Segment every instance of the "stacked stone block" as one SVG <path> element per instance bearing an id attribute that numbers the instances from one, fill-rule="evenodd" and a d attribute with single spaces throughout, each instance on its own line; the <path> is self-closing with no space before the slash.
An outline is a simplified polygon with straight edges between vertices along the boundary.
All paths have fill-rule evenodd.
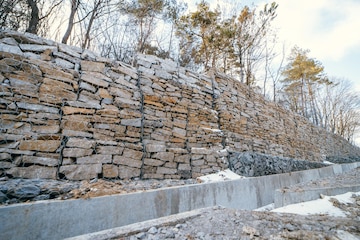
<path id="1" fill-rule="evenodd" d="M 195 177 L 228 168 L 228 151 L 248 151 L 316 161 L 322 159 L 327 155 L 360 155 L 360 150 L 342 139 L 314 126 L 299 116 L 291 114 L 275 104 L 268 102 L 241 83 L 224 75 L 212 72 L 202 75 L 180 67 L 173 61 L 160 59 L 153 56 L 137 55 L 133 65 L 103 58 L 90 51 L 46 40 L 30 34 L 2 31 L 0 35 L 0 175 L 28 178 L 63 178 L 73 180 L 91 179 L 96 177 L 125 179 L 138 178 L 178 179 Z"/>

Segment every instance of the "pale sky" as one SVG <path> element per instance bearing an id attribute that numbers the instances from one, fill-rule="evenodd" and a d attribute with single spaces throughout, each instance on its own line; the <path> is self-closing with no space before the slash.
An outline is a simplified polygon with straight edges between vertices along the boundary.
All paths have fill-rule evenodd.
<path id="1" fill-rule="evenodd" d="M 277 15 L 272 25 L 278 30 L 279 41 L 284 42 L 287 50 L 286 56 L 288 56 L 292 47 L 296 45 L 301 48 L 310 50 L 309 57 L 318 59 L 323 65 L 328 76 L 342 78 L 351 81 L 354 85 L 354 89 L 360 92 L 360 0 L 274 0 L 278 4 Z M 250 6 L 254 5 L 262 8 L 267 3 L 271 4 L 274 1 L 268 0 L 207 0 L 213 8 L 219 3 L 221 6 L 224 2 L 234 8 L 238 5 L 243 6 L 247 5 Z M 196 4 L 201 0 L 183 0 L 188 3 L 189 9 L 196 9 Z M 358 146 L 360 146 L 360 135 L 355 141 Z"/>
<path id="2" fill-rule="evenodd" d="M 279 40 L 285 42 L 288 52 L 295 44 L 303 49 L 310 49 L 309 57 L 315 58 L 321 62 L 325 68 L 325 72 L 330 76 L 338 77 L 347 79 L 353 82 L 360 92 L 360 0 L 276 0 L 279 6 L 277 10 L 277 17 L 272 25 L 278 29 Z M 206 0 L 214 7 L 219 3 L 225 3 L 236 6 L 254 5 L 262 7 L 267 3 L 274 2 L 269 0 Z M 183 0 L 188 3 L 189 9 L 195 9 L 200 0 Z"/>

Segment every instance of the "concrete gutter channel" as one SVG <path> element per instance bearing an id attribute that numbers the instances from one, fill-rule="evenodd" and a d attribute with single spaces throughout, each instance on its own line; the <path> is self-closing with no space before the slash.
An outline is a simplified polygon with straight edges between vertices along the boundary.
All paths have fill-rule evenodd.
<path id="1" fill-rule="evenodd" d="M 32 203 L 18 204 L 0 207 L 0 239 L 60 239 L 74 237 L 73 239 L 105 239 L 119 236 L 126 231 L 130 232 L 139 229 L 153 226 L 196 216 L 201 213 L 201 209 L 219 205 L 228 208 L 251 210 L 273 203 L 280 205 L 317 199 L 320 193 L 330 195 L 344 193 L 350 191 L 359 191 L 359 185 L 333 189 L 329 188 L 306 192 L 289 192 L 285 194 L 275 190 L 288 186 L 317 179 L 334 176 L 338 174 L 345 173 L 360 166 L 360 161 L 355 163 L 334 165 L 322 168 L 295 172 L 219 182 L 181 186 L 128 194 L 106 196 L 87 199 L 40 201 Z"/>

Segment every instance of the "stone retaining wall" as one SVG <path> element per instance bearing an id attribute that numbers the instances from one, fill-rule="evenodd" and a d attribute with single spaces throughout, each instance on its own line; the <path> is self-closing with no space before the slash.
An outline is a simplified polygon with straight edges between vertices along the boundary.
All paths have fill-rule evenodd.
<path id="1" fill-rule="evenodd" d="M 33 35 L 2 30 L 0 34 L 0 130 L 0 175 L 27 178 L 64 178 L 74 180 L 90 179 L 98 177 L 109 178 L 175 178 L 190 178 L 228 168 L 228 151 L 250 151 L 294 158 L 318 161 L 327 156 L 360 156 L 360 150 L 342 139 L 314 126 L 301 117 L 291 114 L 275 104 L 268 102 L 242 84 L 226 76 L 216 73 L 201 75 L 180 67 L 172 61 L 159 59 L 153 56 L 138 55 L 133 66 L 103 58 L 93 52 L 43 39 Z"/>

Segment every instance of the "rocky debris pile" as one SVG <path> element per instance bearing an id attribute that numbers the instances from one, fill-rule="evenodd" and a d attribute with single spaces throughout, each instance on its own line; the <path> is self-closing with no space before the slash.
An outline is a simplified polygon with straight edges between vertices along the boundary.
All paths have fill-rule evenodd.
<path id="1" fill-rule="evenodd" d="M 14 179 L 6 180 L 3 178 L 0 182 L 0 204 L 10 204 L 31 201 L 46 200 L 51 199 L 55 199 L 74 190 L 80 187 L 80 182 L 71 181 L 60 181 L 48 179 L 47 180 L 41 179 Z"/>
<path id="2" fill-rule="evenodd" d="M 349 163 L 356 162 L 360 161 L 360 156 L 353 156 L 349 155 L 351 156 L 327 156 L 326 159 L 328 162 L 337 163 L 335 164 Z"/>
<path id="3" fill-rule="evenodd" d="M 304 216 L 293 214 L 248 211 L 220 208 L 222 207 L 215 207 L 205 212 L 199 216 L 171 225 L 167 225 L 151 227 L 146 231 L 135 233 L 130 236 L 118 236 L 117 239 L 126 240 L 136 240 L 140 239 L 147 240 L 168 239 L 191 240 L 212 240 L 216 239 L 220 240 L 239 239 L 271 239 L 275 240 L 284 239 L 328 239 L 335 240 L 358 239 L 360 236 L 360 221 L 356 215 L 349 216 L 344 218 L 338 217 L 331 217 L 323 215 L 318 215 Z"/>
<path id="4" fill-rule="evenodd" d="M 282 157 L 274 156 L 252 152 L 246 152 L 242 153 L 232 152 L 230 155 L 230 169 L 237 174 L 242 176 L 251 177 L 261 176 L 273 174 L 286 173 L 295 171 L 299 171 L 317 168 L 326 166 L 328 165 L 323 163 L 317 162 L 312 162 L 303 160 L 299 160 Z"/>
<path id="5" fill-rule="evenodd" d="M 173 180 L 169 179 L 165 180 L 112 180 L 94 179 L 90 181 L 85 180 L 81 181 L 56 180 L 46 179 L 8 179 L 2 178 L 0 181 L 0 204 L 10 204 L 54 199 L 61 200 L 81 198 L 89 198 L 107 195 L 118 194 L 122 194 L 161 188 L 191 184 L 195 184 L 196 180 L 192 179 L 184 180 Z"/>

